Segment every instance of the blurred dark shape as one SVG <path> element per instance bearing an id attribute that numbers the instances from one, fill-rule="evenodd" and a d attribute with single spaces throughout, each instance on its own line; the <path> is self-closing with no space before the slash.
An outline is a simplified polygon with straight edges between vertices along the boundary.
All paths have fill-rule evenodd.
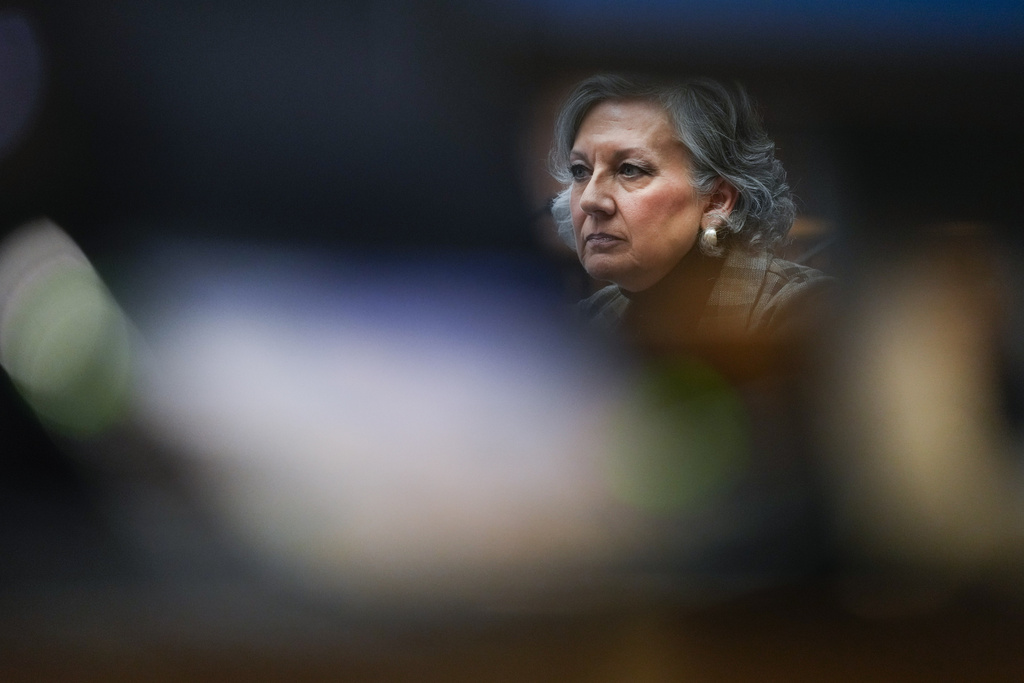
<path id="1" fill-rule="evenodd" d="M 14 12 L 0 10 L 0 92 L 4 93 L 0 101 L 0 155 L 4 155 L 23 135 L 38 107 L 43 87 L 43 66 L 39 45 L 32 27 L 23 15 Z"/>

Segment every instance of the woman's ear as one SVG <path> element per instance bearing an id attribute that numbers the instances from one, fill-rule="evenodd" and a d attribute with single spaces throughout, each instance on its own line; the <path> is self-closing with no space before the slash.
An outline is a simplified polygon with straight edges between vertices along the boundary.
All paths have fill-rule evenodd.
<path id="1" fill-rule="evenodd" d="M 733 209 L 738 199 L 739 191 L 731 184 L 722 178 L 718 178 L 714 189 L 708 197 L 708 202 L 704 210 L 705 215 L 713 214 L 720 216 L 728 216 Z"/>

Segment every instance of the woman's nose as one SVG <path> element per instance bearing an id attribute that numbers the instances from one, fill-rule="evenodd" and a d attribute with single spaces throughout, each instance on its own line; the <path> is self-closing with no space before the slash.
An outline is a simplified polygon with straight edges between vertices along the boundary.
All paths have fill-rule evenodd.
<path id="1" fill-rule="evenodd" d="M 610 215 L 614 213 L 615 207 L 614 201 L 601 181 L 597 176 L 592 176 L 580 196 L 580 209 L 584 212 L 591 215 L 596 214 L 605 214 Z"/>

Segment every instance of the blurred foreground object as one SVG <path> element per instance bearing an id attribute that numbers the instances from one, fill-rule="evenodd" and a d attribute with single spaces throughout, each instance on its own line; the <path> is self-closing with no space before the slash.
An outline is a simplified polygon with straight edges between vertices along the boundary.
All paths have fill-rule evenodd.
<path id="1" fill-rule="evenodd" d="M 30 405 L 56 431 L 81 436 L 97 433 L 111 426 L 124 412 L 129 396 L 133 360 L 130 328 L 123 314 L 85 256 L 68 236 L 50 221 L 41 220 L 23 227 L 0 244 L 0 361 Z"/>
<path id="2" fill-rule="evenodd" d="M 856 568 L 908 576 L 927 585 L 936 582 L 954 587 L 983 583 L 1006 572 L 1019 577 L 1022 531 L 1020 508 L 1024 484 L 1001 392 L 1007 368 L 1001 365 L 1000 334 L 1007 329 L 1006 282 L 986 231 L 928 244 L 911 253 L 879 259 L 865 272 L 849 317 L 838 334 L 835 372 L 829 375 L 824 406 L 834 488 L 838 492 L 837 511 L 847 559 Z M 997 582 L 1020 596 L 1023 585 L 1008 576 Z"/>
<path id="3" fill-rule="evenodd" d="M 491 604 L 572 608 L 655 596 L 705 599 L 778 578 L 777 560 L 789 551 L 774 549 L 772 563 L 724 561 L 728 576 L 714 576 L 723 548 L 761 542 L 758 532 L 790 523 L 789 495 L 741 500 L 736 490 L 751 474 L 745 410 L 728 384 L 708 367 L 690 364 L 641 375 L 618 355 L 569 324 L 556 289 L 525 260 L 499 254 L 424 256 L 338 255 L 228 243 L 154 240 L 126 266 L 121 285 L 127 316 L 70 238 L 51 222 L 38 222 L 11 236 L 1 258 L 3 364 L 48 428 L 102 481 L 106 506 L 130 545 L 185 548 L 173 562 L 183 570 L 204 554 L 241 554 L 254 576 L 344 602 L 397 608 Z M 167 521 L 188 509 L 176 538 Z M 773 520 L 757 519 L 763 504 L 772 505 Z"/>
<path id="4" fill-rule="evenodd" d="M 327 592 L 388 602 L 461 599 L 548 581 L 548 574 L 614 556 L 626 539 L 606 523 L 607 496 L 598 475 L 604 427 L 614 406 L 613 382 L 594 381 L 570 355 L 577 345 L 535 293 L 515 281 L 515 267 L 499 258 L 470 265 L 453 256 L 438 259 L 325 258 L 304 252 L 265 252 L 199 244 L 172 246 L 143 267 L 156 294 L 139 320 L 151 341 L 152 366 L 139 398 L 144 421 L 153 435 L 195 465 L 203 488 L 232 530 L 274 564 Z"/>

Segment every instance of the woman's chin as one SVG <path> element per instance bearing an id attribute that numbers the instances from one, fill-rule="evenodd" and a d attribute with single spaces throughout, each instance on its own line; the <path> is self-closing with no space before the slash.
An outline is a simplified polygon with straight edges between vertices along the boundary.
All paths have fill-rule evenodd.
<path id="1" fill-rule="evenodd" d="M 619 284 L 619 279 L 613 270 L 600 268 L 588 268 L 585 269 L 590 277 L 595 280 L 615 284 Z"/>
<path id="2" fill-rule="evenodd" d="M 597 280 L 609 282 L 621 285 L 623 279 L 629 280 L 629 274 L 625 268 L 615 259 L 608 258 L 607 255 L 591 255 L 583 260 L 584 268 L 590 277 Z"/>

